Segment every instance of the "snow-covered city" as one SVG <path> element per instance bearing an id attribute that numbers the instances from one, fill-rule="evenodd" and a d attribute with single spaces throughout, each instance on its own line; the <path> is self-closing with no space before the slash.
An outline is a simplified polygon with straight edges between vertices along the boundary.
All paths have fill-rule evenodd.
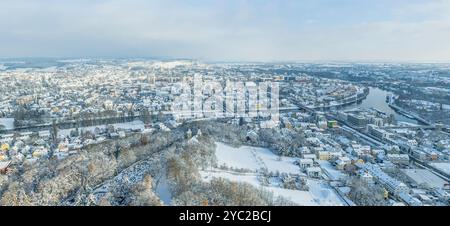
<path id="1" fill-rule="evenodd" d="M 449 102 L 438 101 L 442 94 L 450 96 L 444 89 L 450 82 L 448 65 L 312 64 L 289 64 L 207 63 L 191 60 L 101 59 L 60 60 L 56 59 L 45 63 L 30 61 L 4 61 L 0 75 L 0 173 L 0 205 L 268 205 L 301 206 L 449 206 L 450 128 L 448 122 L 432 115 L 449 115 Z M 400 85 L 403 78 L 393 75 L 409 68 L 422 67 L 420 73 L 427 71 L 441 71 L 444 75 L 435 77 L 435 89 L 430 89 L 431 82 L 427 80 L 425 89 L 428 93 L 420 97 L 429 101 L 418 111 L 413 107 L 423 102 L 411 101 L 407 106 L 403 87 L 385 84 L 394 79 Z M 387 80 L 383 74 L 377 82 L 366 81 L 352 82 L 350 77 L 364 73 L 380 73 L 392 74 Z M 184 97 L 180 107 L 176 102 Z M 180 118 L 180 109 L 185 110 Z"/>
<path id="2" fill-rule="evenodd" d="M 427 225 L 440 225 L 449 211 L 450 199 L 450 0 L 117 0 L 0 0 L 0 225 L 15 225 L 29 219 L 31 224 L 118 225 L 251 225 L 362 224 L 398 221 L 403 226 L 424 219 Z"/>

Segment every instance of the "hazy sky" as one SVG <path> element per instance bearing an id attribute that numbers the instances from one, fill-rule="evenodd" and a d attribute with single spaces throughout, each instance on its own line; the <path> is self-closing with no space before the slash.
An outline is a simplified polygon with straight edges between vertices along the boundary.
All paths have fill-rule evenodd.
<path id="1" fill-rule="evenodd" d="M 0 57 L 139 57 L 143 56 L 156 57 L 191 58 L 206 60 L 254 60 L 258 61 L 351 60 L 369 61 L 374 60 L 401 61 L 450 61 L 450 0 L 252 0 L 163 0 L 159 1 L 147 0 L 79 0 L 75 1 L 53 0 L 0 0 Z"/>

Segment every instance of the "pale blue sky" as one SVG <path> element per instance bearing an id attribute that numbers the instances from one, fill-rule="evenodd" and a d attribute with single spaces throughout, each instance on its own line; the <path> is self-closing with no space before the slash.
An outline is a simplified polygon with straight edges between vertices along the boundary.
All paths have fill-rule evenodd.
<path id="1" fill-rule="evenodd" d="M 291 61 L 318 60 L 351 60 L 370 61 L 374 60 L 397 61 L 450 61 L 450 0 L 252 0 L 166 0 L 162 1 L 144 0 L 84 0 L 72 1 L 50 0 L 1 0 L 0 5 L 0 57 L 138 57 L 143 56 L 156 57 L 193 58 L 205 60 Z"/>

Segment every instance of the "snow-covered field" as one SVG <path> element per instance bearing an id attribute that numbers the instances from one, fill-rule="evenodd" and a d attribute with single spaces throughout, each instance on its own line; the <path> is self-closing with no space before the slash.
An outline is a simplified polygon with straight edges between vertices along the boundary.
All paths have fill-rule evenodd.
<path id="1" fill-rule="evenodd" d="M 5 127 L 5 129 L 13 129 L 14 127 L 14 118 L 0 118 L 0 125 L 6 126 Z"/>
<path id="2" fill-rule="evenodd" d="M 218 161 L 218 166 L 225 165 L 229 167 L 246 169 L 254 171 L 258 170 L 262 168 L 266 168 L 270 172 L 275 172 L 297 174 L 301 174 L 299 167 L 293 164 L 295 158 L 284 157 L 280 158 L 269 150 L 270 149 L 256 147 L 244 146 L 237 148 L 232 147 L 228 145 L 218 142 L 216 142 L 217 147 L 216 150 L 216 154 Z"/>
<path id="3" fill-rule="evenodd" d="M 246 182 L 260 188 L 266 189 L 274 193 L 275 196 L 281 196 L 289 199 L 299 205 L 311 206 L 328 205 L 336 206 L 337 205 L 345 205 L 345 203 L 325 181 L 312 179 L 307 179 L 307 183 L 309 191 L 294 190 L 277 187 L 273 184 L 270 186 L 263 186 L 259 184 L 257 170 L 261 168 L 266 168 L 272 172 L 288 173 L 300 175 L 304 175 L 297 166 L 293 164 L 295 158 L 284 157 L 280 158 L 269 150 L 270 149 L 245 146 L 234 148 L 228 145 L 216 141 L 216 155 L 218 160 L 219 166 L 225 164 L 236 169 L 242 168 L 251 170 L 254 172 L 246 173 L 236 172 L 232 170 L 224 170 L 216 169 L 208 171 L 200 171 L 202 178 L 206 181 L 210 180 L 215 177 L 218 178 L 224 178 L 233 181 L 242 182 Z"/>
<path id="4" fill-rule="evenodd" d="M 345 204 L 337 194 L 327 185 L 323 182 L 309 179 L 307 183 L 309 187 L 309 191 L 294 190 L 277 187 L 269 186 L 261 186 L 257 178 L 257 174 L 253 173 L 249 173 L 243 174 L 228 172 L 218 170 L 216 171 L 202 171 L 200 172 L 203 179 L 206 181 L 210 180 L 215 177 L 227 179 L 233 181 L 242 182 L 246 182 L 255 186 L 256 187 L 268 190 L 272 192 L 276 196 L 281 196 L 285 198 L 289 199 L 295 203 L 302 206 L 340 206 Z"/>
<path id="5" fill-rule="evenodd" d="M 341 179 L 345 177 L 345 174 L 340 171 L 333 166 L 331 164 L 329 161 L 319 160 L 317 160 L 321 167 L 325 172 L 328 177 L 330 177 L 331 180 L 337 180 Z"/>

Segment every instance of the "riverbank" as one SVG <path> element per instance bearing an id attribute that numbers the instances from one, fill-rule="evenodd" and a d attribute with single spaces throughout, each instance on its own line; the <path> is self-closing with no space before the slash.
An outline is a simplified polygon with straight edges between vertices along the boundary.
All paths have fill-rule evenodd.
<path id="1" fill-rule="evenodd" d="M 372 109 L 376 109 L 385 113 L 389 114 L 393 114 L 396 120 L 400 122 L 403 122 L 415 124 L 420 124 L 420 122 L 414 119 L 412 119 L 401 114 L 391 107 L 389 105 L 386 101 L 386 96 L 391 95 L 395 95 L 391 92 L 374 87 L 369 87 L 369 93 L 365 98 L 360 101 L 350 105 L 348 105 L 339 109 L 344 110 L 350 110 L 356 108 L 367 109 L 365 110 Z"/>

